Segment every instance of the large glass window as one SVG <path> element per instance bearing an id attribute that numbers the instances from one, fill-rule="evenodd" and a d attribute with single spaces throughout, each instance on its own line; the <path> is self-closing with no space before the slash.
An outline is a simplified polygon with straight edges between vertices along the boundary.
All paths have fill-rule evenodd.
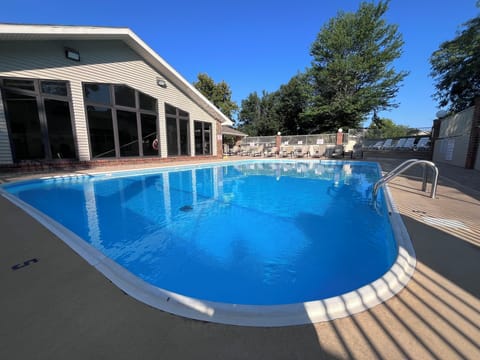
<path id="1" fill-rule="evenodd" d="M 117 110 L 117 116 L 118 132 L 120 151 L 120 156 L 139 156 L 139 141 L 137 125 L 137 120 L 136 113 L 127 111 Z"/>
<path id="2" fill-rule="evenodd" d="M 20 89 L 32 91 L 35 91 L 35 85 L 34 80 L 16 79 L 4 79 L 3 82 L 3 86 L 7 87 Z"/>
<path id="3" fill-rule="evenodd" d="M 76 154 L 71 113 L 71 100 L 69 96 L 68 84 L 66 81 L 15 79 L 0 79 L 0 85 L 4 93 L 4 101 L 12 146 L 12 151 L 15 161 L 37 159 L 68 159 L 75 158 Z"/>
<path id="4" fill-rule="evenodd" d="M 182 110 L 167 104 L 165 106 L 167 129 L 167 142 L 168 156 L 180 156 L 178 155 L 186 156 L 190 154 L 189 128 L 189 114 Z"/>
<path id="5" fill-rule="evenodd" d="M 194 122 L 195 142 L 195 155 L 211 155 L 211 124 L 207 122 L 196 121 Z"/>
<path id="6" fill-rule="evenodd" d="M 141 114 L 141 130 L 142 136 L 143 156 L 149 156 L 158 155 L 158 151 L 159 145 L 158 141 L 157 134 L 156 116 L 147 114 Z"/>
<path id="7" fill-rule="evenodd" d="M 5 91 L 5 100 L 9 123 L 11 136 L 13 144 L 14 155 L 17 160 L 38 159 L 42 159 L 45 157 L 44 146 L 37 104 L 37 100 L 35 96 L 31 96 L 19 94 L 9 91 Z"/>
<path id="8" fill-rule="evenodd" d="M 115 146 L 113 126 L 112 113 L 111 109 L 106 107 L 92 106 L 87 106 L 87 112 L 89 128 L 91 153 L 93 158 L 106 157 L 110 157 L 115 156 Z"/>
<path id="9" fill-rule="evenodd" d="M 46 116 L 48 128 L 48 134 L 52 156 L 55 158 L 66 158 L 70 159 L 75 157 L 75 147 L 70 115 L 69 102 L 51 99 L 45 99 L 44 102 Z"/>
<path id="10" fill-rule="evenodd" d="M 46 94 L 50 94 L 62 96 L 67 96 L 67 87 L 65 82 L 57 81 L 41 81 L 41 89 L 42 93 Z"/>
<path id="11" fill-rule="evenodd" d="M 168 156 L 176 156 L 179 154 L 178 141 L 178 137 L 177 122 L 176 118 L 173 118 L 167 117 L 166 121 L 167 129 L 167 140 Z"/>
<path id="12" fill-rule="evenodd" d="M 114 85 L 115 91 L 115 104 L 118 105 L 130 107 L 135 107 L 135 91 L 134 89 L 127 86 L 120 85 L 116 85 L 115 87 Z"/>
<path id="13" fill-rule="evenodd" d="M 139 92 L 139 95 L 140 109 L 145 110 L 154 111 L 156 112 L 157 103 L 155 98 L 149 96 Z"/>
<path id="14" fill-rule="evenodd" d="M 157 100 L 154 98 L 125 85 L 103 84 L 84 84 L 84 89 L 90 135 L 92 157 L 121 157 L 144 156 L 159 156 L 159 144 L 157 126 Z M 96 122 L 102 121 L 110 123 L 108 130 L 108 137 L 98 138 L 99 130 L 106 130 L 103 125 L 97 125 Z M 106 103 L 107 107 L 101 107 L 102 111 L 109 113 L 108 118 L 99 117 L 98 110 L 90 112 L 88 108 L 100 109 L 95 104 Z M 113 93 L 113 104 L 110 100 Z"/>
<path id="15" fill-rule="evenodd" d="M 92 103 L 103 104 L 111 104 L 110 89 L 110 85 L 104 84 L 84 84 L 84 91 L 86 102 Z"/>

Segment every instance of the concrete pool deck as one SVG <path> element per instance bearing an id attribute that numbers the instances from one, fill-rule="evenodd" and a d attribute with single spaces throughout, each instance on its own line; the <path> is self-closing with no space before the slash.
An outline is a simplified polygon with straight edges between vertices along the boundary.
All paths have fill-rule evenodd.
<path id="1" fill-rule="evenodd" d="M 420 191 L 421 183 L 417 178 L 398 177 L 389 186 L 392 196 L 408 230 L 417 255 L 417 267 L 414 276 L 405 289 L 392 299 L 367 311 L 345 318 L 317 324 L 274 328 L 258 328 L 222 325 L 181 318 L 149 307 L 127 296 L 42 226 L 4 198 L 0 197 L 1 264 L 0 279 L 1 289 L 0 358 L 71 359 L 160 359 L 303 359 L 384 358 L 393 359 L 464 358 L 479 359 L 480 352 L 480 172 L 441 165 L 437 199 L 433 200 Z M 381 159 L 382 169 L 389 170 L 398 161 Z M 15 272 L 12 267 L 35 259 Z M 0 174 L 0 180 L 9 181 L 9 176 Z"/>

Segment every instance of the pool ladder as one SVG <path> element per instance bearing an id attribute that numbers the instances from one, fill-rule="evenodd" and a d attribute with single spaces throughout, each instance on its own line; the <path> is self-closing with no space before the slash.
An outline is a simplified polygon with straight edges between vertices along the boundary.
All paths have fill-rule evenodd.
<path id="1" fill-rule="evenodd" d="M 375 203 L 379 188 L 387 183 L 411 167 L 415 165 L 419 164 L 423 165 L 423 176 L 422 191 L 426 191 L 427 187 L 427 173 L 426 169 L 427 165 L 434 170 L 434 177 L 432 183 L 430 198 L 435 198 L 436 194 L 438 178 L 438 169 L 434 163 L 430 161 L 426 160 L 413 159 L 409 159 L 401 164 L 391 171 L 385 175 L 375 183 L 373 189 L 372 198 Z"/>

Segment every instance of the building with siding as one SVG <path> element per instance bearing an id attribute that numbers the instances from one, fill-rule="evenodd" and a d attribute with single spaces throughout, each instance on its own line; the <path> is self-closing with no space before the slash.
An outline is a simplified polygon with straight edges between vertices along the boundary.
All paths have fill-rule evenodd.
<path id="1" fill-rule="evenodd" d="M 458 113 L 449 115 L 438 119 L 434 121 L 434 140 L 433 161 L 471 169 L 480 170 L 480 97 L 477 97 L 474 105 Z"/>
<path id="2" fill-rule="evenodd" d="M 198 156 L 214 157 L 222 155 L 221 126 L 232 122 L 166 62 L 128 28 L 0 24 L 0 165 L 5 166 L 36 162 L 52 163 L 133 160 L 152 161 L 188 158 Z"/>

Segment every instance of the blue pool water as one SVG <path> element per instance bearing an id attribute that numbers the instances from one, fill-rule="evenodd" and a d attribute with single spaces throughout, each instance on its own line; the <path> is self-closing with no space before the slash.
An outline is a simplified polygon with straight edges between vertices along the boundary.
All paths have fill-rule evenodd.
<path id="1" fill-rule="evenodd" d="M 373 163 L 283 162 L 268 161 L 240 163 L 233 165 L 149 171 L 144 173 L 123 173 L 29 181 L 3 186 L 4 190 L 44 213 L 140 278 L 155 286 L 193 298 L 227 303 L 261 305 L 289 304 L 328 298 L 354 290 L 379 278 L 390 269 L 397 256 L 397 247 L 382 194 L 377 209 L 371 205 L 371 187 L 380 176 L 378 165 Z"/>

